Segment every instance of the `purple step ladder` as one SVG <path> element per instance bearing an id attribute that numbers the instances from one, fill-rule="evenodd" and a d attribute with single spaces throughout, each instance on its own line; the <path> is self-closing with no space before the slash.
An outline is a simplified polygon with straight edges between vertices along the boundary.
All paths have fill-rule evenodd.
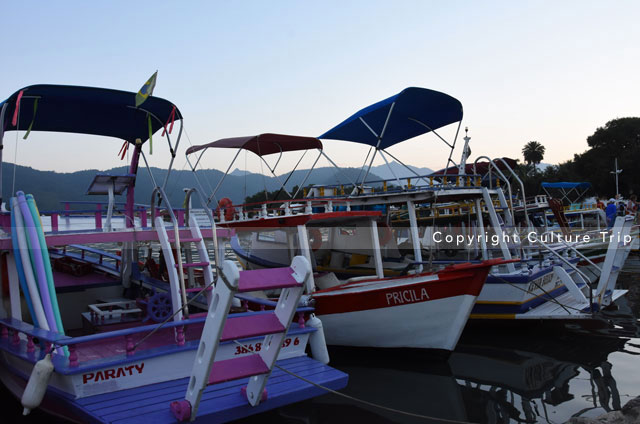
<path id="1" fill-rule="evenodd" d="M 221 271 L 230 287 L 219 277 L 215 287 L 194 363 L 185 399 L 171 404 L 171 409 L 175 417 L 180 421 L 192 420 L 196 418 L 202 394 L 207 385 L 249 377 L 248 385 L 243 390 L 250 405 L 255 406 L 266 399 L 265 386 L 274 366 L 304 289 L 304 283 L 311 274 L 311 265 L 304 256 L 296 256 L 289 267 L 251 271 L 240 271 L 234 262 L 227 260 L 223 262 Z M 246 292 L 275 288 L 282 288 L 275 310 L 271 313 L 260 313 L 236 317 L 228 315 L 235 292 Z M 260 352 L 225 360 L 215 361 L 216 352 L 220 341 L 236 340 L 261 335 L 265 335 Z"/>

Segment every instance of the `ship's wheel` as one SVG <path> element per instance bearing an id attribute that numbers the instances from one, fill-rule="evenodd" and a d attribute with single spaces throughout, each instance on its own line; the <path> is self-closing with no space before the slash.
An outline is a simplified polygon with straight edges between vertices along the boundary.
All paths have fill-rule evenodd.
<path id="1" fill-rule="evenodd" d="M 149 298 L 147 305 L 147 314 L 149 318 L 155 322 L 160 322 L 164 321 L 168 317 L 169 317 L 172 311 L 172 306 L 171 299 L 168 293 L 157 293 Z"/>

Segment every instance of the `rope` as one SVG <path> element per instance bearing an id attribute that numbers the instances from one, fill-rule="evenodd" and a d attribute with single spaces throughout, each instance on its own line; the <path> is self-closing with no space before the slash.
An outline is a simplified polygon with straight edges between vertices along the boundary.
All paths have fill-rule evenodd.
<path id="1" fill-rule="evenodd" d="M 475 424 L 473 422 L 453 420 L 424 415 L 401 410 L 374 403 L 358 398 L 342 393 L 307 379 L 280 366 L 274 363 L 274 367 L 288 374 L 305 382 L 335 395 L 372 407 L 399 414 L 416 418 L 456 424 Z M 248 350 L 249 348 L 236 340 L 233 342 Z"/>
<path id="2" fill-rule="evenodd" d="M 147 334 L 133 346 L 135 350 L 141 343 L 161 329 L 168 322 L 172 319 L 179 313 L 189 306 L 192 302 L 202 294 L 210 287 L 215 284 L 216 280 L 215 278 L 213 281 L 204 287 L 194 296 L 184 304 L 173 314 L 167 318 L 155 328 Z M 236 290 L 228 281 L 219 267 L 216 266 L 217 270 L 217 273 L 221 278 L 223 282 L 227 287 L 230 291 L 234 292 Z"/>
<path id="3" fill-rule="evenodd" d="M 566 308 L 572 309 L 578 312 L 582 312 L 581 310 L 567 305 L 564 305 L 557 301 L 557 299 L 551 296 L 549 293 L 536 283 L 533 283 L 548 296 L 549 296 L 549 300 L 555 303 L 559 306 L 563 308 L 566 312 L 570 314 L 570 311 Z M 488 274 L 495 278 L 517 289 L 526 292 L 524 293 L 535 295 L 535 293 L 517 286 L 502 278 L 494 274 Z"/>

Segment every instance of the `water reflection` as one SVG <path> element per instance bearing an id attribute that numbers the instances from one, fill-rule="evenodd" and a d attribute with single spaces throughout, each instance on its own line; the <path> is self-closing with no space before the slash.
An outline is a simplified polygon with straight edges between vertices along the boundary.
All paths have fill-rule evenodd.
<path id="1" fill-rule="evenodd" d="M 423 352 L 407 351 L 383 352 L 376 350 L 332 351 L 332 365 L 349 373 L 350 381 L 344 393 L 378 404 L 420 415 L 476 423 L 564 423 L 573 416 L 596 417 L 606 412 L 620 409 L 629 399 L 640 395 L 640 376 L 637 371 L 640 360 L 640 333 L 638 323 L 640 315 L 640 281 L 636 274 L 622 275 L 620 284 L 631 292 L 599 321 L 545 324 L 535 323 L 510 325 L 501 328 L 483 323 L 468 326 L 455 352 L 446 361 L 429 359 Z M 350 421 L 377 423 L 442 422 L 403 415 L 370 407 L 333 395 L 326 396 L 280 409 L 272 413 L 273 418 L 284 422 L 332 424 Z"/>

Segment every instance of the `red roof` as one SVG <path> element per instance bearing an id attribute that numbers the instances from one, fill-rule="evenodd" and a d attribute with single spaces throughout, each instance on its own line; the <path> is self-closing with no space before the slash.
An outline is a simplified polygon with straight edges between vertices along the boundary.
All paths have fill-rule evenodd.
<path id="1" fill-rule="evenodd" d="M 307 150 L 315 148 L 322 149 L 322 144 L 320 140 L 314 137 L 309 137 L 267 133 L 259 135 L 221 139 L 203 145 L 193 146 L 187 149 L 186 155 L 208 148 L 233 148 L 249 150 L 259 156 L 264 156 L 272 154 L 290 151 Z"/>

